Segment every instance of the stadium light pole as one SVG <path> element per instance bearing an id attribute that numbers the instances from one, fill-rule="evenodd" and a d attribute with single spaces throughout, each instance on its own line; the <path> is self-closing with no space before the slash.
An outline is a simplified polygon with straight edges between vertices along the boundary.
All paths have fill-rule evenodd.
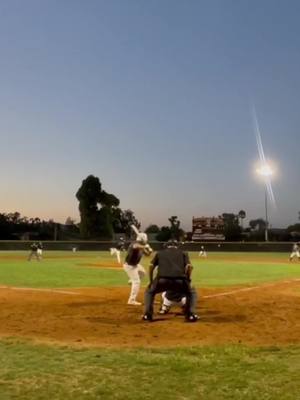
<path id="1" fill-rule="evenodd" d="M 264 163 L 256 170 L 257 174 L 263 177 L 264 178 L 265 188 L 265 217 L 266 221 L 265 228 L 265 241 L 268 241 L 268 227 L 269 223 L 268 218 L 268 201 L 267 194 L 268 196 L 267 189 L 267 182 L 273 174 L 273 169 L 268 165 L 270 164 Z"/>
<path id="2" fill-rule="evenodd" d="M 268 217 L 268 212 L 267 203 L 268 205 L 267 197 L 267 193 L 266 184 L 265 186 L 265 217 L 266 221 L 265 230 L 265 240 L 267 243 L 268 239 L 268 224 L 269 226 Z"/>

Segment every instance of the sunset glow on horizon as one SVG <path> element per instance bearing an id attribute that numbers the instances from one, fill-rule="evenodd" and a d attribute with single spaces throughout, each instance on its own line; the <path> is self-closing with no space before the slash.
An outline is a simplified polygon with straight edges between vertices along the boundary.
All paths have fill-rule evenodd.
<path id="1" fill-rule="evenodd" d="M 177 215 L 185 229 L 190 229 L 193 216 L 217 216 L 225 212 L 246 211 L 247 220 L 263 217 L 261 191 L 253 172 L 254 161 L 261 150 L 258 132 L 262 133 L 264 148 L 278 166 L 272 185 L 278 207 L 270 210 L 273 227 L 285 227 L 298 221 L 300 189 L 297 184 L 300 167 L 298 152 L 300 117 L 297 107 L 299 101 L 300 31 L 298 20 L 300 4 L 293 1 L 288 4 L 256 1 L 249 3 L 155 1 L 149 2 L 58 2 L 29 0 L 25 2 L 5 2 L 1 3 L 0 46 L 1 62 L 0 123 L 1 145 L 0 149 L 2 198 L 0 213 L 19 211 L 24 216 L 64 222 L 69 216 L 79 222 L 78 202 L 75 195 L 83 179 L 92 174 L 99 177 L 104 190 L 119 197 L 121 209 L 132 209 L 144 227 L 150 224 L 167 225 L 170 215 Z M 255 105 L 255 137 L 249 97 Z"/>

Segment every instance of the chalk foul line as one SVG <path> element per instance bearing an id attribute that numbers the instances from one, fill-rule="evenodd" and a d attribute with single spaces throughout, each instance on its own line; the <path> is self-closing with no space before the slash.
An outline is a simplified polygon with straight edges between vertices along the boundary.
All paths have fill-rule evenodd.
<path id="1" fill-rule="evenodd" d="M 288 284 L 298 282 L 300 282 L 300 279 L 290 279 L 292 280 L 287 280 L 266 284 L 237 289 L 229 291 L 214 294 L 210 295 L 201 296 L 201 299 L 206 299 L 215 298 L 233 295 L 237 293 L 244 292 L 252 291 L 254 290 L 277 286 L 283 284 Z M 0 286 L 0 289 L 12 290 L 21 291 L 36 291 L 40 292 L 53 293 L 71 295 L 82 295 L 78 292 L 56 289 L 34 288 L 19 287 L 5 286 Z"/>
<path id="2" fill-rule="evenodd" d="M 288 280 L 277 282 L 266 284 L 248 287 L 220 293 L 213 294 L 211 295 L 201 296 L 202 299 L 206 299 L 213 298 L 222 297 L 232 295 L 240 292 L 244 292 L 271 287 L 277 286 L 281 284 L 288 284 L 296 282 L 300 282 L 300 279 L 291 279 L 293 280 Z"/>
<path id="3" fill-rule="evenodd" d="M 55 293 L 73 295 L 79 295 L 79 293 L 71 291 L 62 290 L 56 289 L 35 288 L 18 287 L 4 286 L 0 286 L 0 289 L 5 289 L 21 291 L 37 291 L 42 292 Z"/>

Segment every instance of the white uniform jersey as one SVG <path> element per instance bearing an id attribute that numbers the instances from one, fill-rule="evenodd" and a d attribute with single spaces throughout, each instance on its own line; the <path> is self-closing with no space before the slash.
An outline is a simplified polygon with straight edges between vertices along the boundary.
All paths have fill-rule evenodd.
<path id="1" fill-rule="evenodd" d="M 293 245 L 292 252 L 290 255 L 290 260 L 291 260 L 296 257 L 300 260 L 300 258 L 299 245 L 296 243 Z"/>

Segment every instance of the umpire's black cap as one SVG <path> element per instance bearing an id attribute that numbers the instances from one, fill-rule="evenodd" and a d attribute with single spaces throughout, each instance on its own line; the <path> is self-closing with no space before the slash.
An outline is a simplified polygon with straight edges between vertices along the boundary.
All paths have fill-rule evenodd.
<path id="1" fill-rule="evenodd" d="M 176 249 L 179 245 L 178 241 L 175 239 L 171 239 L 167 242 L 166 247 L 176 247 Z"/>

